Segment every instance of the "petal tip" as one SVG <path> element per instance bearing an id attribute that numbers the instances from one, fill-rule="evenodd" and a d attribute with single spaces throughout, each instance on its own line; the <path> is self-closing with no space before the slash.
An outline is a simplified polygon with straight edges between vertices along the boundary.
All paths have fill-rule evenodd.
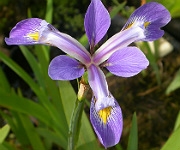
<path id="1" fill-rule="evenodd" d="M 103 38 L 107 31 L 109 27 L 111 22 L 110 17 L 110 16 L 107 10 L 101 1 L 102 0 L 92 0 L 87 10 L 84 21 L 85 30 L 88 38 L 88 40 L 91 46 L 93 46 L 95 45 Z"/>
<path id="2" fill-rule="evenodd" d="M 64 55 L 61 55 L 56 57 L 50 62 L 48 70 L 48 75 L 49 75 L 51 79 L 56 80 L 71 80 L 81 77 L 84 73 L 84 69 L 83 67 L 79 67 L 79 65 L 80 65 L 78 61 L 68 56 Z"/>
<path id="3" fill-rule="evenodd" d="M 41 19 L 37 18 L 28 18 L 30 19 L 26 19 L 19 22 L 14 26 L 10 33 L 9 38 L 5 38 L 5 40 L 6 44 L 11 45 L 26 45 L 35 44 L 39 43 L 40 34 L 41 34 L 39 31 L 46 26 L 47 26 L 48 23 L 45 21 Z"/>

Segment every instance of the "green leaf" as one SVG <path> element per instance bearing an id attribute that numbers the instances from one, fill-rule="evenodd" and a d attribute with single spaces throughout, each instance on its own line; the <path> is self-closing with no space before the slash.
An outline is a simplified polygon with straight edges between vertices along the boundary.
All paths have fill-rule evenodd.
<path id="1" fill-rule="evenodd" d="M 47 0 L 46 12 L 45 19 L 48 23 L 52 23 L 52 19 L 53 9 L 53 0 Z"/>
<path id="2" fill-rule="evenodd" d="M 26 98 L 20 97 L 14 94 L 10 94 L 6 92 L 4 92 L 0 90 L 0 105 L 11 110 L 12 110 L 23 113 L 30 115 L 31 115 L 37 118 L 46 124 L 50 126 L 52 125 L 53 121 L 49 114 L 48 113 L 46 109 L 45 109 L 40 105 Z"/>
<path id="3" fill-rule="evenodd" d="M 83 112 L 81 120 L 81 125 L 79 137 L 77 145 L 77 149 L 80 150 L 81 150 L 81 147 L 84 147 L 85 149 L 89 149 L 88 143 L 91 143 L 91 148 L 97 150 L 101 149 L 98 144 L 98 141 L 95 135 L 91 125 L 90 122 L 90 121 L 87 117 L 84 111 Z"/>
<path id="4" fill-rule="evenodd" d="M 116 144 L 118 145 L 115 145 L 115 149 L 118 150 L 123 150 L 122 146 L 120 144 Z"/>
<path id="5" fill-rule="evenodd" d="M 0 143 L 1 145 L 3 141 L 4 141 L 8 134 L 10 130 L 10 126 L 7 124 L 1 128 L 0 129 Z"/>
<path id="6" fill-rule="evenodd" d="M 24 56 L 28 62 L 35 76 L 38 83 L 41 87 L 45 88 L 43 77 L 43 75 L 41 71 L 41 68 L 40 68 L 36 58 L 35 57 L 30 51 L 27 47 L 23 46 L 20 46 L 20 49 Z"/>
<path id="7" fill-rule="evenodd" d="M 178 0 L 164 0 L 159 2 L 164 5 L 170 12 L 172 17 L 175 18 L 176 17 L 180 17 L 180 12 L 179 14 L 180 10 L 180 1 Z"/>
<path id="8" fill-rule="evenodd" d="M 49 95 L 47 95 L 47 92 L 41 89 L 37 83 L 36 85 L 36 83 L 23 69 L 12 60 L 6 56 L 6 55 L 1 52 L 0 53 L 0 57 L 7 66 L 8 66 L 22 78 L 30 87 L 35 93 L 37 96 L 40 103 L 45 107 L 47 112 L 44 114 L 46 114 L 51 118 L 53 118 L 50 120 L 54 120 L 54 125 L 59 132 L 61 131 L 63 135 L 67 136 L 66 130 L 64 129 L 67 129 L 67 124 L 63 112 L 64 114 L 63 108 L 62 110 L 60 109 L 62 113 L 59 113 L 56 108 L 55 110 L 54 104 L 53 106 L 50 100 L 49 102 Z M 46 121 L 46 116 L 44 119 L 42 118 L 40 118 Z M 56 98 L 58 99 L 58 97 L 53 97 L 53 99 Z M 19 97 L 14 98 L 17 100 L 18 98 Z M 0 99 L 1 102 L 3 102 L 2 99 Z M 61 123 L 61 126 L 58 125 Z M 21 106 L 21 110 L 23 107 Z M 32 113 L 34 114 L 33 110 Z M 11 96 L 8 97 L 11 98 Z M 51 85 L 46 85 L 49 86 Z M 3 95 L 5 96 L 4 93 Z M 61 106 L 60 104 L 59 107 Z M 19 108 L 20 108 L 20 107 L 16 107 Z M 49 88 L 51 88 L 50 86 Z M 7 99 L 6 97 L 5 99 Z M 50 81 L 50 78 L 49 79 Z M 52 88 L 53 90 L 53 87 Z"/>
<path id="9" fill-rule="evenodd" d="M 114 4 L 115 2 L 116 6 L 114 6 L 110 12 L 110 15 L 111 19 L 115 17 L 119 12 L 120 11 L 123 9 L 126 4 L 126 1 L 122 3 L 120 3 L 116 0 L 114 0 Z"/>
<path id="10" fill-rule="evenodd" d="M 176 130 L 180 127 L 180 110 L 177 116 L 174 128 L 174 132 Z"/>
<path id="11" fill-rule="evenodd" d="M 131 126 L 129 138 L 128 142 L 128 146 L 127 150 L 138 150 L 138 133 L 137 120 L 136 113 L 133 114 L 132 122 L 132 126 Z"/>
<path id="12" fill-rule="evenodd" d="M 0 85 L 1 89 L 6 90 L 4 91 L 9 91 L 10 93 L 11 89 L 10 85 L 1 67 L 0 68 Z"/>
<path id="13" fill-rule="evenodd" d="M 57 84 L 57 82 L 52 80 L 48 75 L 49 57 L 49 47 L 41 46 L 36 46 L 35 48 L 35 52 L 37 56 L 39 62 L 38 63 L 39 68 L 41 71 L 41 79 L 43 83 L 43 85 L 45 85 L 44 89 L 45 91 L 46 97 L 49 97 L 51 100 L 53 107 L 56 108 L 57 112 L 59 115 L 59 116 L 63 121 L 67 128 L 67 123 L 65 122 L 66 120 L 62 104 L 60 96 L 59 91 Z M 36 71 L 35 69 L 34 71 Z"/>
<path id="14" fill-rule="evenodd" d="M 0 144 L 0 150 L 7 150 L 9 149 L 4 146 L 5 145 Z"/>
<path id="15" fill-rule="evenodd" d="M 136 45 L 142 50 L 147 53 L 146 56 L 147 57 L 149 61 L 151 66 L 152 66 L 153 70 L 156 75 L 156 79 L 158 84 L 160 85 L 161 83 L 161 81 L 159 69 L 157 64 L 157 60 L 156 55 L 154 55 L 151 49 L 150 44 L 149 42 L 136 42 Z M 153 41 L 153 45 L 155 49 L 155 45 Z"/>
<path id="16" fill-rule="evenodd" d="M 29 75 L 16 63 L 10 58 L 6 56 L 3 52 L 0 51 L 0 57 L 3 62 L 10 68 L 25 81 L 38 96 L 39 93 L 39 87 Z"/>
<path id="17" fill-rule="evenodd" d="M 54 120 L 56 120 L 58 126 L 65 136 L 68 136 L 68 127 L 65 115 L 63 106 L 59 92 L 58 85 L 57 87 L 57 82 L 52 80 L 48 75 L 49 57 L 49 48 L 50 47 L 37 45 L 35 48 L 35 51 L 34 51 L 38 59 L 38 64 L 40 68 L 42 75 L 43 84 L 45 85 L 45 89 L 43 89 L 44 98 L 43 99 L 41 95 L 39 95 L 42 103 L 49 111 L 49 112 Z M 58 125 L 61 124 L 61 126 Z M 46 98 L 46 102 L 45 100 Z M 50 98 L 50 102 L 49 100 Z"/>
<path id="18" fill-rule="evenodd" d="M 51 129 L 41 128 L 36 128 L 36 131 L 43 137 L 48 140 L 51 140 L 49 141 L 60 146 L 64 149 L 66 149 L 67 144 L 67 140 L 66 140 L 61 136 L 63 135 L 59 135 L 56 133 L 49 130 Z"/>
<path id="19" fill-rule="evenodd" d="M 173 91 L 179 88 L 180 88 L 180 69 L 179 69 L 176 74 L 174 78 L 170 84 L 167 88 L 166 90 L 166 94 L 169 94 Z"/>
<path id="20" fill-rule="evenodd" d="M 76 149 L 78 150 L 104 150 L 104 148 L 102 148 L 98 147 L 97 140 L 94 140 L 90 142 L 86 142 L 85 144 L 81 145 Z M 96 146 L 95 144 L 96 142 Z"/>
<path id="21" fill-rule="evenodd" d="M 179 143 L 180 139 L 179 141 L 180 133 L 180 126 L 179 128 L 175 130 L 169 138 L 168 140 L 164 145 L 161 150 L 179 150 L 180 148 L 180 141 Z"/>
<path id="22" fill-rule="evenodd" d="M 67 125 L 62 122 L 58 121 L 60 120 L 55 120 L 54 121 L 55 118 L 52 117 L 47 110 L 40 105 L 26 98 L 20 97 L 14 94 L 10 94 L 0 90 L 0 106 L 7 108 L 16 112 L 23 113 L 36 118 L 50 128 L 52 128 L 58 135 L 60 139 L 58 140 L 60 141 L 67 141 L 68 132 L 68 128 Z M 7 122 L 11 122 L 11 126 L 12 124 L 14 130 L 17 130 L 17 128 L 15 124 L 13 123 L 11 118 L 9 118 Z M 6 114 L 1 113 L 6 119 L 9 117 L 5 115 Z M 55 114 L 55 115 L 56 119 L 59 119 L 56 116 L 58 114 Z M 65 124 L 67 126 L 64 128 Z M 64 146 L 64 142 L 62 143 Z M 19 121 L 18 122 L 19 124 Z"/>
<path id="23" fill-rule="evenodd" d="M 19 116 L 23 125 L 24 129 L 25 129 L 25 133 L 28 138 L 33 149 L 34 150 L 45 150 L 45 148 L 41 140 L 41 139 L 37 133 L 34 126 L 33 126 L 32 122 L 31 122 L 29 117 L 23 114 L 19 114 Z"/>
<path id="24" fill-rule="evenodd" d="M 22 147 L 26 147 L 30 145 L 30 142 L 27 136 L 25 129 L 23 125 L 23 121 L 22 123 L 20 116 L 21 115 L 23 114 L 12 110 L 9 110 L 9 113 L 12 115 L 3 114 L 3 116 L 8 123 L 11 127 L 11 129 L 20 143 L 21 143 Z"/>
<path id="25" fill-rule="evenodd" d="M 81 125 L 78 127 L 80 128 L 79 137 L 77 145 L 77 150 L 83 150 L 81 149 L 83 146 L 83 149 L 89 148 L 89 145 L 86 143 L 91 143 L 91 149 L 95 149 L 98 150 L 100 149 L 97 143 L 97 140 L 94 134 L 94 132 L 91 125 L 89 120 L 86 115 L 84 111 L 83 110 L 82 117 L 80 123 Z M 75 102 L 77 97 L 75 92 L 71 85 L 68 81 L 58 81 L 59 83 L 59 88 L 62 101 L 64 107 L 65 113 L 67 120 L 69 126 L 70 122 L 70 121 Z"/>
<path id="26" fill-rule="evenodd" d="M 165 6 L 166 8 L 166 10 L 167 8 L 170 13 L 172 18 L 180 17 L 180 12 L 179 14 L 180 10 L 180 1 L 178 0 L 157 0 L 157 2 L 158 2 Z M 147 0 L 147 2 L 151 2 L 153 0 Z"/>
<path id="27" fill-rule="evenodd" d="M 8 142 L 4 141 L 1 145 L 0 143 L 0 150 L 14 150 L 16 149 Z M 1 149 L 1 148 L 2 148 L 3 149 Z"/>
<path id="28" fill-rule="evenodd" d="M 77 97 L 76 94 L 69 81 L 58 81 L 59 86 L 59 90 L 62 101 L 62 104 L 64 108 L 66 118 L 68 125 L 70 124 L 70 120 L 73 108 L 74 108 L 74 104 L 76 100 Z"/>
<path id="29" fill-rule="evenodd" d="M 85 34 L 82 36 L 81 37 L 78 41 L 84 46 L 86 46 L 88 44 L 88 40 L 86 34 Z"/>

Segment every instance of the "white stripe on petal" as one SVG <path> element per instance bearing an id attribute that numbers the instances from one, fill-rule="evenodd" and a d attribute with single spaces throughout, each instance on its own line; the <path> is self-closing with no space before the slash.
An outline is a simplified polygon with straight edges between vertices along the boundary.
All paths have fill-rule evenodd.
<path id="1" fill-rule="evenodd" d="M 102 45 L 95 53 L 93 57 L 93 62 L 97 65 L 101 64 L 102 63 L 108 59 L 112 54 L 118 50 L 120 50 L 125 47 L 126 47 L 133 42 L 139 39 L 141 39 L 145 37 L 144 33 L 144 29 L 143 29 L 138 26 L 134 26 L 130 28 L 129 28 L 118 33 L 113 36 Z"/>

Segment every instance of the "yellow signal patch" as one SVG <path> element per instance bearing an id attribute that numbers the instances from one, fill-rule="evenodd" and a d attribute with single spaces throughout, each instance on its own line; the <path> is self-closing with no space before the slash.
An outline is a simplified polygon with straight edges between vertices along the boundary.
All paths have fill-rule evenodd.
<path id="1" fill-rule="evenodd" d="M 149 22 L 145 22 L 144 25 L 145 28 L 151 23 Z"/>
<path id="2" fill-rule="evenodd" d="M 98 112 L 99 116 L 102 120 L 105 125 L 107 122 L 108 117 L 110 116 L 112 107 L 108 107 L 106 108 L 105 108 L 101 110 Z"/>
<path id="3" fill-rule="evenodd" d="M 37 41 L 39 40 L 39 32 L 35 32 L 33 33 L 29 33 L 28 36 L 34 40 Z"/>
<path id="4" fill-rule="evenodd" d="M 132 27 L 132 26 L 134 22 L 131 23 L 125 26 L 126 27 L 122 30 L 125 30 L 131 27 Z"/>

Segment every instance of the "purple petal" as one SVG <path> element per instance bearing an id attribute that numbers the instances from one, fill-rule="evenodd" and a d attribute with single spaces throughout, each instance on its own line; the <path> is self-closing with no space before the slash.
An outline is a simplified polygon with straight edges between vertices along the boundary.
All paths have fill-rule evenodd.
<path id="1" fill-rule="evenodd" d="M 12 29 L 10 33 L 10 37 L 9 38 L 5 38 L 5 42 L 9 45 L 26 45 L 35 44 L 39 43 L 40 35 L 41 37 L 41 32 L 48 24 L 47 22 L 41 19 L 37 18 L 29 18 L 31 19 L 27 19 L 23 20 L 16 24 L 16 26 Z"/>
<path id="2" fill-rule="evenodd" d="M 125 25 L 122 30 L 124 30 L 128 28 L 132 28 L 134 26 L 139 26 L 145 30 L 144 33 L 146 37 L 143 39 L 139 39 L 137 40 L 151 41 L 155 40 L 163 36 L 164 32 L 164 31 L 160 29 L 162 27 L 166 25 L 171 19 L 171 17 L 169 11 L 162 5 L 156 2 L 152 2 L 145 4 L 140 7 L 136 10 L 134 12 L 130 17 Z"/>
<path id="3" fill-rule="evenodd" d="M 90 117 L 91 123 L 94 129 L 96 134 L 97 134 L 98 138 L 104 147 L 107 148 L 116 145 L 119 141 L 122 133 L 123 125 L 123 119 L 121 109 L 116 100 L 113 97 L 113 100 L 115 104 L 115 106 L 111 107 L 104 108 L 104 109 L 97 112 L 95 108 L 95 104 L 96 102 L 94 98 L 93 98 L 91 102 L 90 113 Z"/>
<path id="4" fill-rule="evenodd" d="M 144 5 L 139 8 L 132 14 L 127 22 L 123 28 L 120 32 L 116 34 L 104 43 L 95 53 L 93 57 L 93 62 L 97 65 L 101 64 L 103 62 L 109 58 L 114 52 L 123 48 L 136 41 L 150 41 L 155 40 L 161 37 L 164 33 L 164 31 L 160 29 L 162 27 L 166 25 L 170 20 L 171 19 L 170 14 L 166 8 L 160 4 L 159 4 L 155 2 L 151 2 Z"/>
<path id="5" fill-rule="evenodd" d="M 122 48 L 126 47 L 130 44 L 138 39 L 141 39 L 145 37 L 143 33 L 143 29 L 139 27 L 138 27 L 134 29 L 131 28 L 126 30 L 124 30 L 116 34 L 109 39 L 100 47 L 97 50 L 94 54 L 93 58 L 92 58 L 94 63 L 97 65 L 98 65 L 104 62 L 105 61 L 115 52 L 122 49 Z"/>
<path id="6" fill-rule="evenodd" d="M 97 44 L 103 37 L 106 33 L 110 25 L 110 18 L 109 14 L 107 10 L 104 6 L 100 0 L 91 0 L 91 2 L 87 10 L 85 17 L 84 26 L 85 24 L 85 29 L 90 45 L 93 46 Z"/>
<path id="7" fill-rule="evenodd" d="M 14 27 L 10 33 L 10 37 L 9 38 L 5 38 L 6 43 L 9 45 L 24 45 L 37 44 L 41 44 L 52 45 L 57 47 L 66 53 L 82 62 L 82 63 L 86 64 L 86 63 L 90 62 L 90 55 L 88 51 L 76 40 L 70 36 L 66 34 L 60 32 L 56 29 L 50 24 L 43 20 L 36 18 L 29 18 L 31 19 L 27 19 L 20 22 Z"/>
<path id="8" fill-rule="evenodd" d="M 106 81 L 105 76 L 101 69 L 92 64 L 92 65 L 87 68 L 88 74 L 88 79 L 90 86 L 93 91 L 93 93 L 96 99 L 96 107 L 95 105 L 96 111 L 98 111 L 102 109 L 110 106 L 114 106 L 115 105 L 113 101 L 111 100 L 113 99 L 110 95 L 109 91 L 108 90 L 108 86 Z"/>
<path id="9" fill-rule="evenodd" d="M 47 42 L 54 46 L 58 47 L 60 49 L 71 56 L 75 58 L 84 64 L 87 64 L 91 62 L 91 58 L 89 57 L 91 57 L 89 53 L 85 48 L 85 47 L 80 44 L 77 40 L 66 34 L 59 32 L 55 31 L 50 35 L 48 35 L 47 40 L 48 40 Z"/>
<path id="10" fill-rule="evenodd" d="M 65 55 L 61 55 L 56 57 L 51 61 L 48 69 L 48 73 L 50 77 L 54 80 L 71 80 L 81 77 L 84 73 L 84 69 L 82 65 L 77 61 L 76 60 Z"/>
<path id="11" fill-rule="evenodd" d="M 112 73 L 118 76 L 126 77 L 130 77 L 135 75 L 142 71 L 144 69 L 149 65 L 149 62 L 146 57 L 143 53 L 142 51 L 135 47 L 126 47 L 128 48 L 124 48 L 121 50 L 117 51 L 111 55 L 111 56 L 107 61 L 107 69 Z"/>

